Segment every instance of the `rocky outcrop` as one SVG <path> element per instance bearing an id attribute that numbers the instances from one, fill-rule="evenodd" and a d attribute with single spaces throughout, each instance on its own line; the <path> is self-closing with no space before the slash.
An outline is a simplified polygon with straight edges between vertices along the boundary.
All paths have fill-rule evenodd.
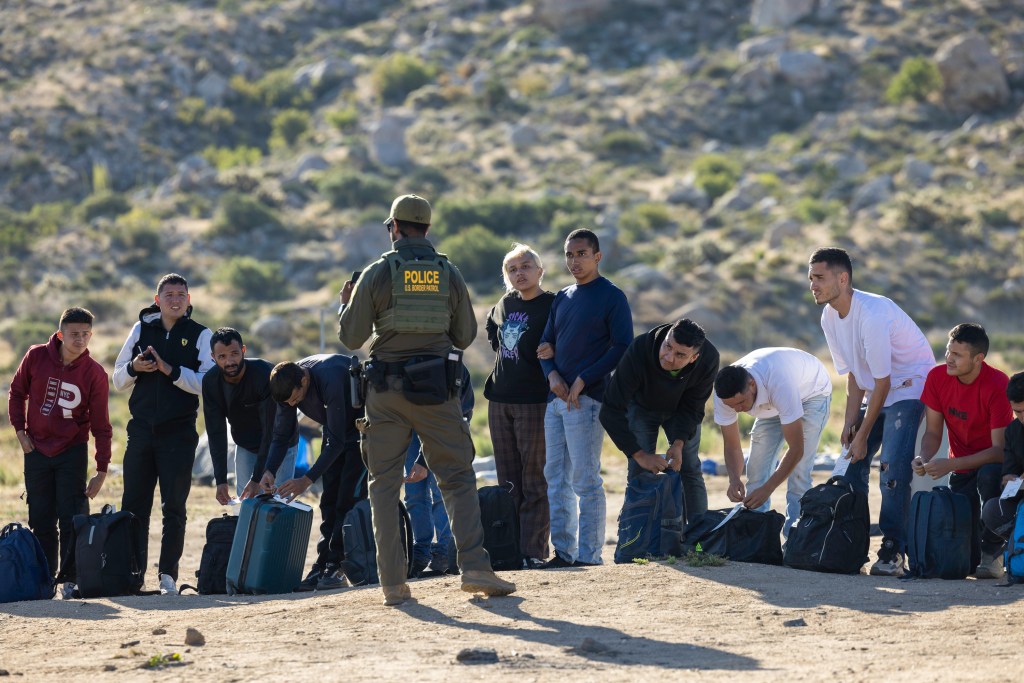
<path id="1" fill-rule="evenodd" d="M 944 80 L 943 97 L 946 106 L 953 112 L 962 115 L 999 108 L 1007 103 L 1010 95 L 1009 88 L 1002 66 L 993 54 L 987 40 L 980 35 L 974 33 L 955 37 L 942 44 L 935 54 L 935 60 Z"/>

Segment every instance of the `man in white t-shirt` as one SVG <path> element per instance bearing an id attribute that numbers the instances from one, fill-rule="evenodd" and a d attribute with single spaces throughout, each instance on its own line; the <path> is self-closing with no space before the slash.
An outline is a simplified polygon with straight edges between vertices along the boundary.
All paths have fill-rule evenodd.
<path id="1" fill-rule="evenodd" d="M 826 367 L 815 357 L 799 349 L 780 347 L 755 350 L 719 372 L 715 382 L 714 419 L 721 429 L 724 442 L 724 455 L 729 477 L 728 498 L 734 502 L 742 502 L 750 509 L 764 511 L 770 509 L 770 494 L 788 479 L 786 517 L 783 533 L 786 537 L 799 514 L 799 500 L 810 487 L 814 459 L 821 434 L 828 420 L 832 386 Z M 738 421 L 738 412 L 747 412 L 756 418 L 750 436 L 750 452 L 746 462 L 747 486 L 743 484 L 744 463 Z M 779 460 L 783 442 L 788 446 L 785 455 Z"/>
<path id="2" fill-rule="evenodd" d="M 922 331 L 901 308 L 888 298 L 854 289 L 852 285 L 852 263 L 846 251 L 838 248 L 824 248 L 814 251 L 809 260 L 810 289 L 817 304 L 823 306 L 821 323 L 837 372 L 847 375 L 847 401 L 841 443 L 849 448 L 850 465 L 846 475 L 853 485 L 866 494 L 871 460 L 881 446 L 880 481 L 882 500 L 879 523 L 884 538 L 876 561 L 871 568 L 871 575 L 899 576 L 903 573 L 906 539 L 906 523 L 911 493 L 912 464 L 917 433 L 924 411 L 921 396 L 927 374 L 935 364 L 934 354 Z"/>

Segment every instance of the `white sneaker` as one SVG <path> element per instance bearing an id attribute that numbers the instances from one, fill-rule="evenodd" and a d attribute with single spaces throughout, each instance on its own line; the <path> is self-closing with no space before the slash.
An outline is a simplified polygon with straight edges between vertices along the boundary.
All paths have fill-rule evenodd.
<path id="1" fill-rule="evenodd" d="M 178 592 L 175 581 L 170 575 L 164 574 L 159 574 L 159 589 L 161 595 L 177 595 Z"/>
<path id="2" fill-rule="evenodd" d="M 975 572 L 975 579 L 999 579 L 1003 577 L 1004 570 L 1002 553 L 990 554 L 986 553 L 982 553 L 980 563 Z"/>
<path id="3" fill-rule="evenodd" d="M 74 583 L 70 582 L 65 582 L 60 590 L 62 599 L 65 600 L 70 600 L 75 598 L 74 593 L 77 587 Z"/>

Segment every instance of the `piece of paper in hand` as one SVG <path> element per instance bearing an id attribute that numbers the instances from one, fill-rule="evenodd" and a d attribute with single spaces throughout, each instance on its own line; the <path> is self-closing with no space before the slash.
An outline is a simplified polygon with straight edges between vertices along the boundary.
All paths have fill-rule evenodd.
<path id="1" fill-rule="evenodd" d="M 1024 480 L 1017 478 L 1019 479 L 1012 480 L 1007 483 L 1000 497 L 1002 499 L 1008 499 L 1017 495 L 1020 490 Z"/>
<path id="2" fill-rule="evenodd" d="M 715 531 L 723 526 L 728 522 L 744 507 L 743 503 L 737 503 L 736 505 L 724 519 L 717 525 L 711 531 L 711 532 Z"/>
<path id="3" fill-rule="evenodd" d="M 231 506 L 240 505 L 241 501 L 238 497 L 233 497 L 225 504 Z"/>
<path id="4" fill-rule="evenodd" d="M 849 452 L 849 448 L 844 447 L 836 461 L 832 474 L 832 476 L 845 476 L 846 473 L 852 461 L 848 458 Z"/>
<path id="5" fill-rule="evenodd" d="M 312 507 L 306 504 L 293 499 L 290 500 L 279 495 L 275 494 L 273 499 L 276 501 L 302 511 L 311 511 Z"/>

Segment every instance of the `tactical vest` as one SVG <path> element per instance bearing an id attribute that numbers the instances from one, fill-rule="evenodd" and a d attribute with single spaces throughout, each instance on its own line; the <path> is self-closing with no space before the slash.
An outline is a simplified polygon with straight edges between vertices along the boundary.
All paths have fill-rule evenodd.
<path id="1" fill-rule="evenodd" d="M 438 254 L 418 259 L 406 260 L 395 250 L 382 256 L 392 272 L 392 307 L 382 313 L 375 322 L 376 332 L 392 332 L 433 334 L 448 332 L 451 320 L 449 300 L 450 268 L 445 254 Z"/>

